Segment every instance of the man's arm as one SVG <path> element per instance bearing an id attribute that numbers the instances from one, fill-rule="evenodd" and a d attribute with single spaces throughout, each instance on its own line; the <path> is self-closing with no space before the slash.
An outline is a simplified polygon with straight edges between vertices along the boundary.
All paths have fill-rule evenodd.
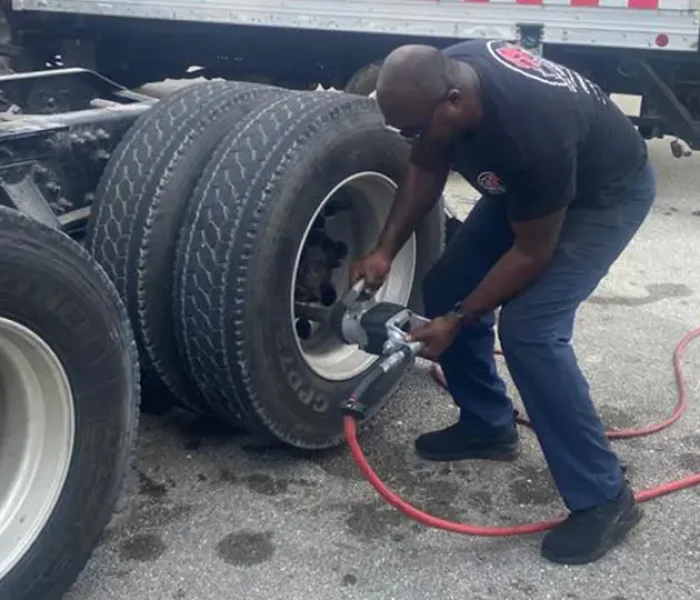
<path id="1" fill-rule="evenodd" d="M 467 322 L 483 314 L 494 310 L 510 299 L 532 282 L 549 264 L 558 240 L 558 235 L 566 213 L 566 208 L 562 208 L 543 218 L 513 224 L 516 239 L 514 245 L 503 255 L 477 287 L 461 304 Z"/>
<path id="2" fill-rule="evenodd" d="M 392 207 L 376 247 L 393 260 L 420 222 L 431 210 L 442 194 L 449 172 L 449 165 L 447 149 L 436 145 L 427 140 L 420 140 L 413 146 L 407 174 L 399 184 Z"/>
<path id="3" fill-rule="evenodd" d="M 575 195 L 575 152 L 572 147 L 547 157 L 510 178 L 509 193 L 514 195 L 510 207 L 511 225 L 515 235 L 514 244 L 499 260 L 475 289 L 461 304 L 467 322 L 500 306 L 525 288 L 544 271 L 553 256 L 557 246 L 561 229 L 569 206 Z"/>

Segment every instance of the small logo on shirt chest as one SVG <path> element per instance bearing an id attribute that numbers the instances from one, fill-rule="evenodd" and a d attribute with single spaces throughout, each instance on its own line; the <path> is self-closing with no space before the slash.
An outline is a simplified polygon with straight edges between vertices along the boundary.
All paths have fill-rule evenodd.
<path id="1" fill-rule="evenodd" d="M 506 188 L 497 175 L 491 171 L 484 171 L 478 175 L 477 182 L 480 187 L 488 193 L 496 195 L 503 194 L 506 192 Z"/>

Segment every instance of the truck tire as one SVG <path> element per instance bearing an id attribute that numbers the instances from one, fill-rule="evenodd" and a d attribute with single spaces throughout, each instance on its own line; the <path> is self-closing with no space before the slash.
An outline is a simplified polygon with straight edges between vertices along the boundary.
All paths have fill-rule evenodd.
<path id="1" fill-rule="evenodd" d="M 205 164 L 223 135 L 249 111 L 265 98 L 287 94 L 286 90 L 258 84 L 218 81 L 191 85 L 175 92 L 139 118 L 123 139 L 112 156 L 97 190 L 87 232 L 87 246 L 114 282 L 127 307 L 134 328 L 144 374 L 154 388 L 153 380 L 162 380 L 170 391 L 179 404 L 195 411 L 206 412 L 198 391 L 186 375 L 174 341 L 171 301 L 171 279 L 177 235 L 185 206 Z"/>
<path id="2" fill-rule="evenodd" d="M 55 600 L 62 597 L 80 573 L 110 519 L 123 486 L 137 426 L 139 394 L 139 371 L 136 347 L 125 308 L 107 275 L 82 247 L 67 236 L 3 206 L 0 210 L 0 441 L 0 599 Z"/>
<path id="3" fill-rule="evenodd" d="M 344 93 L 302 92 L 257 108 L 224 139 L 207 166 L 188 206 L 176 255 L 174 299 L 177 341 L 192 373 L 214 412 L 224 419 L 242 423 L 253 435 L 305 449 L 329 448 L 342 442 L 342 420 L 338 409 L 375 359 L 341 342 L 299 315 L 297 300 L 320 309 L 319 299 L 329 305 L 347 289 L 349 260 L 373 248 L 393 199 L 395 187 L 406 168 L 409 150 L 404 141 L 386 128 L 373 100 Z M 389 280 L 378 296 L 422 310 L 419 281 L 442 252 L 444 232 L 442 207 L 438 204 L 397 257 Z M 368 419 L 375 414 L 399 380 L 388 377 L 369 403 Z M 336 254 L 325 267 L 317 249 Z M 344 243 L 347 256 L 344 260 L 340 242 Z M 299 339 L 310 333 L 310 340 Z"/>

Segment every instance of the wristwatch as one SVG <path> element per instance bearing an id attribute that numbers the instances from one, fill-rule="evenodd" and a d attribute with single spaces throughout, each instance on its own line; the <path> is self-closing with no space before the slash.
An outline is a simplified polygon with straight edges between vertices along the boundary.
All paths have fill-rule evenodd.
<path id="1" fill-rule="evenodd" d="M 447 314 L 457 317 L 462 324 L 467 325 L 472 323 L 476 319 L 476 315 L 468 311 L 465 311 L 462 305 L 462 301 L 456 301 L 452 308 Z"/>

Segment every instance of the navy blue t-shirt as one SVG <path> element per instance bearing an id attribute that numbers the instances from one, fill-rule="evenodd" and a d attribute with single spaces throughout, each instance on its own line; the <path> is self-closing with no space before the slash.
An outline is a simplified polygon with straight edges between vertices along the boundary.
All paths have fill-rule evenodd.
<path id="1" fill-rule="evenodd" d="M 480 77 L 483 112 L 483 118 L 477 131 L 460 136 L 451 147 L 451 166 L 484 195 L 505 200 L 512 220 L 526 220 L 544 216 L 560 208 L 605 206 L 618 200 L 627 182 L 646 165 L 647 145 L 630 120 L 598 86 L 574 71 L 535 55 L 507 42 L 478 40 L 459 43 L 442 50 L 446 55 L 469 64 Z"/>

